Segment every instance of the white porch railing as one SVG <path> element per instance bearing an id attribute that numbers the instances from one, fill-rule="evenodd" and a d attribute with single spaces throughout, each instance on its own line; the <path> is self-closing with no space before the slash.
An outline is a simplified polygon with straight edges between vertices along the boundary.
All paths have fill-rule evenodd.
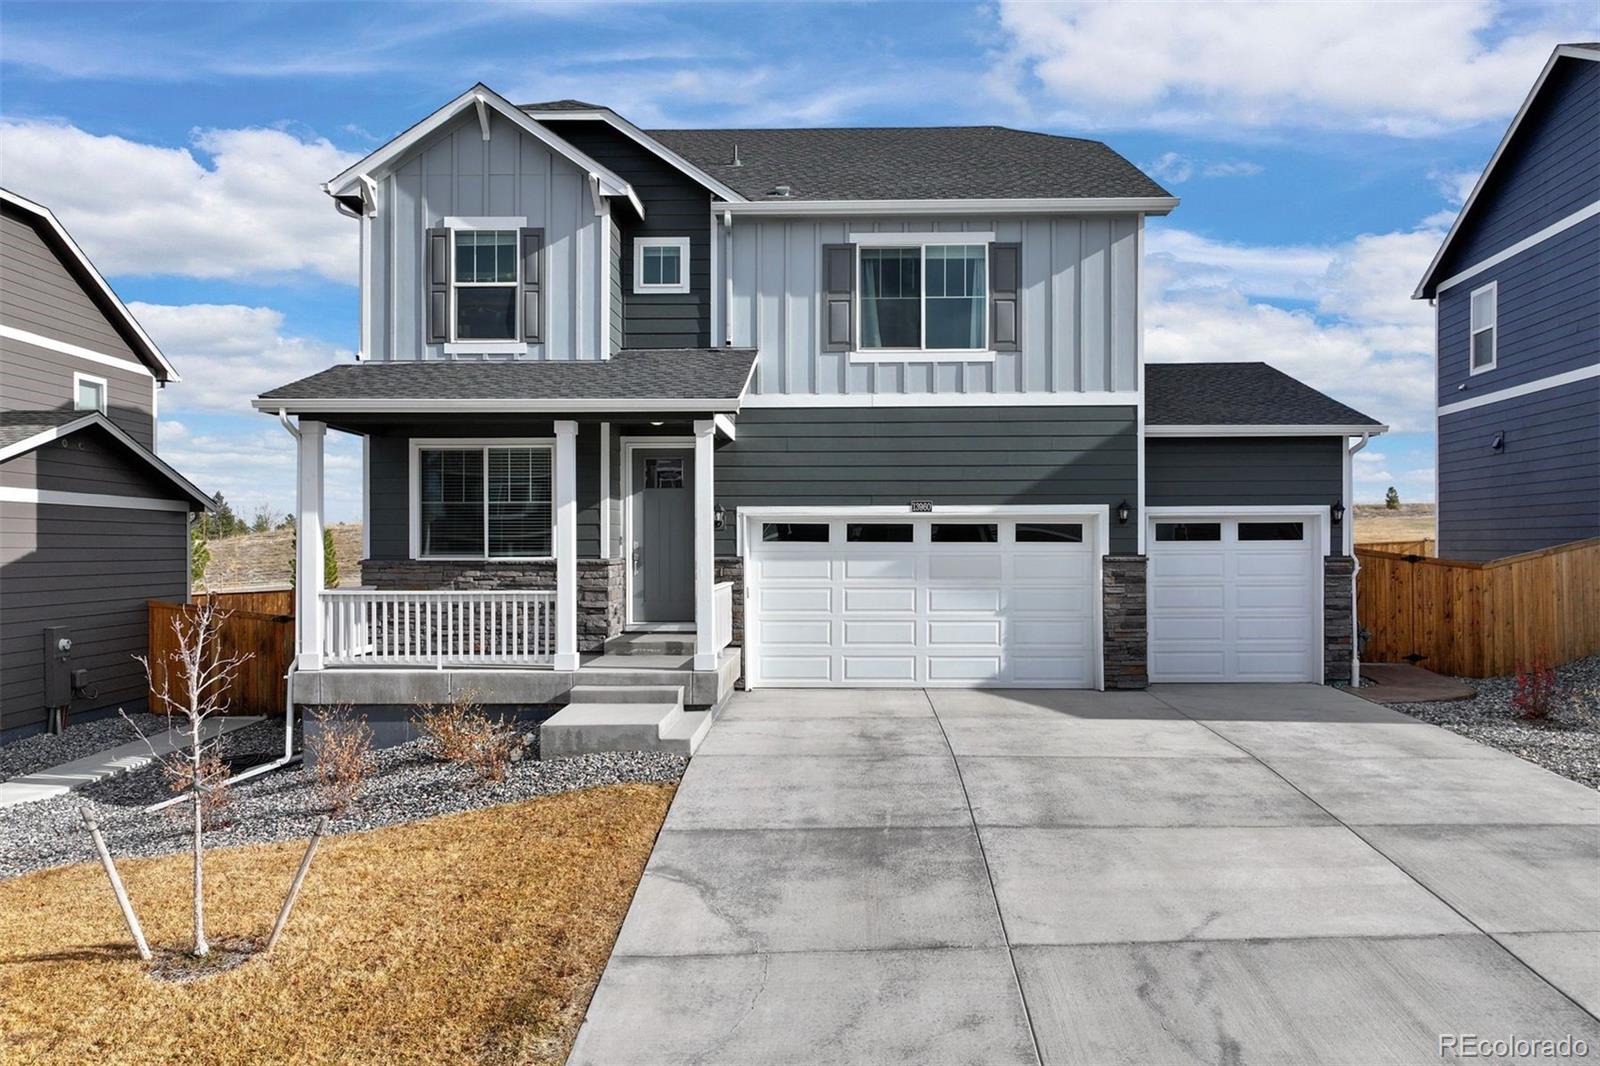
<path id="1" fill-rule="evenodd" d="M 713 586 L 714 627 L 713 625 L 714 650 L 719 652 L 731 643 L 733 635 L 733 618 L 734 586 L 733 582 L 721 582 Z"/>
<path id="2" fill-rule="evenodd" d="M 550 665 L 555 655 L 555 591 L 382 591 L 363 589 L 323 590 L 321 594 L 325 666 L 371 665 L 376 666 Z"/>

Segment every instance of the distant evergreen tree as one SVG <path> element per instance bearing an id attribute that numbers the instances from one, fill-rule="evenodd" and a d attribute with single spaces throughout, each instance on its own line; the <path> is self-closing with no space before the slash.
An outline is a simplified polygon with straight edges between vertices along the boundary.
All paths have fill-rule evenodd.
<path id="1" fill-rule="evenodd" d="M 211 555 L 205 533 L 206 516 L 202 515 L 191 524 L 190 532 L 191 548 L 191 576 L 193 584 L 198 585 L 202 583 Z"/>
<path id="2" fill-rule="evenodd" d="M 1394 486 L 1390 486 L 1387 490 L 1385 501 L 1386 508 L 1390 510 L 1396 510 L 1400 509 L 1401 503 L 1400 497 L 1397 490 Z"/>

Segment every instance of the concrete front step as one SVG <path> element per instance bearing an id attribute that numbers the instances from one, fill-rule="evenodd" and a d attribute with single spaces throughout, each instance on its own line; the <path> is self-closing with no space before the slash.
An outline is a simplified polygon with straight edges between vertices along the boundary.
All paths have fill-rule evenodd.
<path id="1" fill-rule="evenodd" d="M 695 634 L 676 632 L 630 632 L 606 639 L 604 650 L 606 655 L 623 655 L 678 656 L 693 655 L 695 648 Z"/>
<path id="2" fill-rule="evenodd" d="M 669 705 L 676 703 L 681 706 L 684 695 L 682 686 L 616 683 L 587 683 L 574 686 L 569 695 L 569 704 L 592 703 L 647 703 Z"/>
<path id="3" fill-rule="evenodd" d="M 545 721 L 540 728 L 542 759 L 612 751 L 664 751 L 691 756 L 709 729 L 713 717 L 710 711 L 685 712 L 682 689 L 668 686 L 576 686 L 569 705 Z M 606 701 L 603 696 L 613 693 L 639 698 Z M 643 698 L 652 692 L 665 695 L 652 701 Z"/>

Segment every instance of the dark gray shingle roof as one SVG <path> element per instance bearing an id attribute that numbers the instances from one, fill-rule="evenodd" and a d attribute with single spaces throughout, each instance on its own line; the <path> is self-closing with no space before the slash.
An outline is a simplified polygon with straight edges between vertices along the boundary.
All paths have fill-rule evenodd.
<path id="1" fill-rule="evenodd" d="M 1207 425 L 1368 426 L 1379 428 L 1381 423 L 1262 362 L 1145 364 L 1146 423 L 1150 425 Z"/>
<path id="2" fill-rule="evenodd" d="M 795 200 L 1167 197 L 1170 193 L 1102 142 L 989 126 L 971 127 L 826 128 L 647 131 L 651 136 L 751 200 L 772 200 L 774 187 L 788 185 Z M 736 145 L 741 166 L 731 165 Z"/>
<path id="3" fill-rule="evenodd" d="M 85 412 L 74 410 L 22 410 L 0 412 L 0 448 L 8 447 L 50 430 L 87 417 Z"/>
<path id="4" fill-rule="evenodd" d="M 705 349 L 633 349 L 620 351 L 607 361 L 556 360 L 493 362 L 403 361 L 343 364 L 261 394 L 260 401 L 323 400 L 542 400 L 737 400 L 746 385 L 756 352 L 750 348 L 709 348 Z"/>
<path id="5" fill-rule="evenodd" d="M 602 105 L 569 98 L 518 105 L 523 111 L 544 111 L 609 110 Z"/>

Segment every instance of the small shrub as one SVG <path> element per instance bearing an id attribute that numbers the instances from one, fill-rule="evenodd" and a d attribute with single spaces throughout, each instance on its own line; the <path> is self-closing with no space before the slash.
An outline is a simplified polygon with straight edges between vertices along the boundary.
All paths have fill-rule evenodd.
<path id="1" fill-rule="evenodd" d="M 359 799 L 372 768 L 371 750 L 373 733 L 365 717 L 353 718 L 349 706 L 312 708 L 309 713 L 318 728 L 307 742 L 314 760 L 314 772 L 319 793 L 333 815 L 341 814 Z"/>
<path id="2" fill-rule="evenodd" d="M 1540 721 L 1548 719 L 1555 708 L 1560 695 L 1556 671 L 1542 659 L 1537 659 L 1530 667 L 1518 668 L 1512 704 L 1518 711 L 1522 719 Z"/>
<path id="3" fill-rule="evenodd" d="M 484 782 L 503 781 L 522 744 L 516 730 L 502 719 L 489 717 L 482 709 L 474 691 L 460 693 L 444 705 L 425 704 L 419 707 L 419 724 L 434 754 L 444 760 L 466 765 Z"/>

